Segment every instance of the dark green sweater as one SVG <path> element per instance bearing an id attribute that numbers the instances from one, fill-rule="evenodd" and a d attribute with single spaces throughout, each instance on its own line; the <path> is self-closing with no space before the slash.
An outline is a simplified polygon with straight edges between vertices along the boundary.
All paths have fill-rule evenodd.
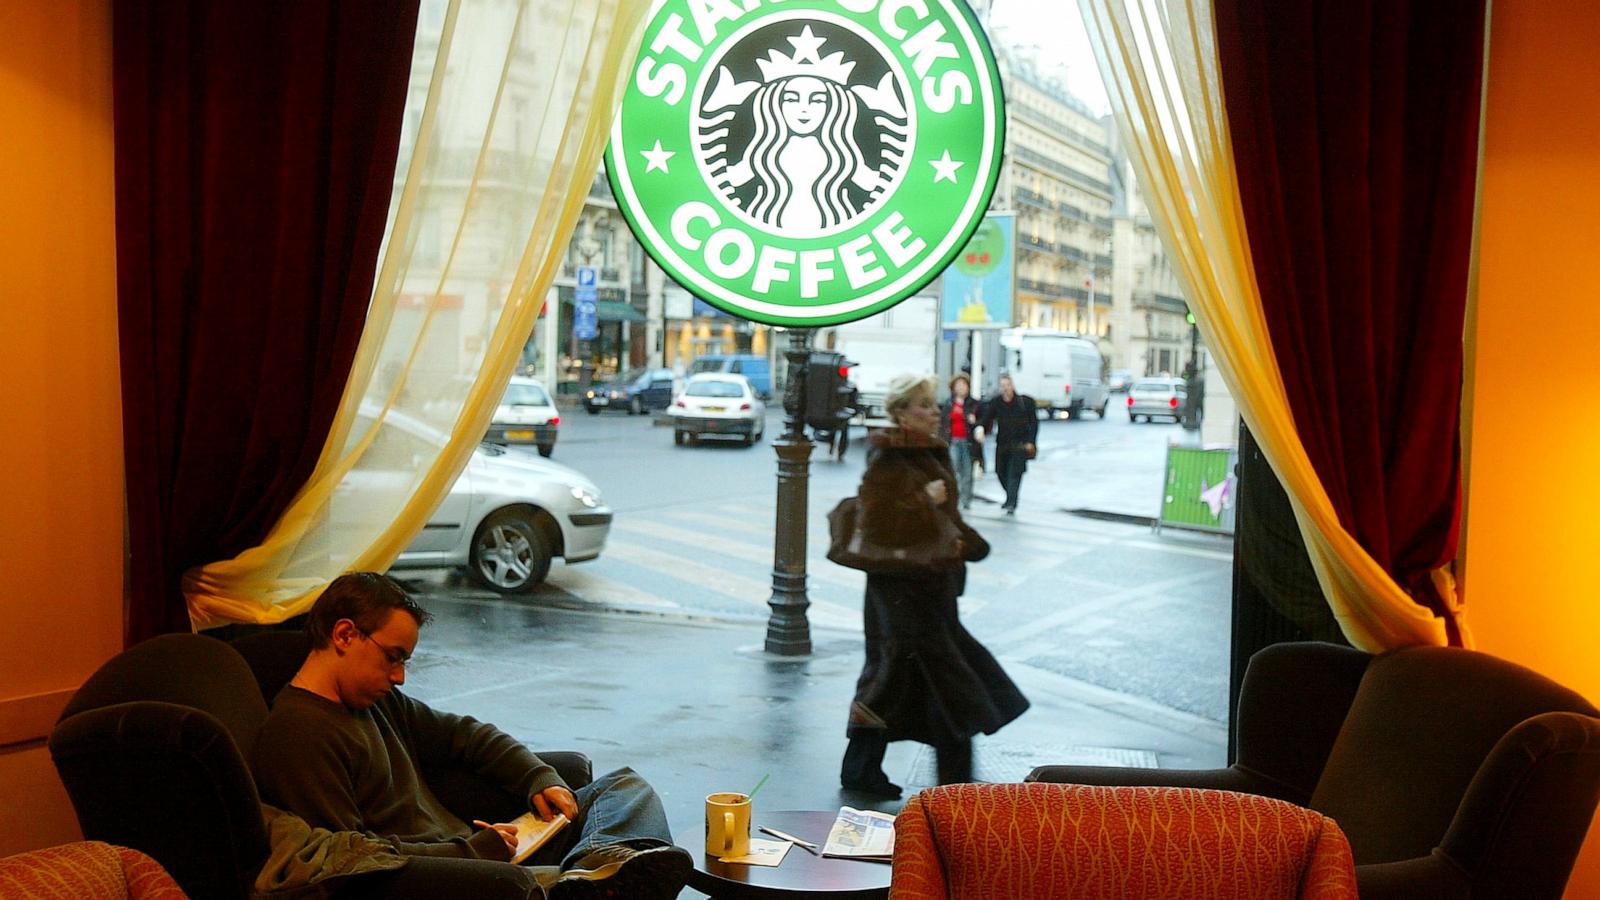
<path id="1" fill-rule="evenodd" d="M 468 768 L 530 804 L 532 796 L 549 786 L 565 785 L 554 769 L 496 727 L 471 718 L 436 711 L 394 689 L 370 709 L 357 711 L 292 685 L 280 692 L 254 746 L 252 765 L 263 800 L 301 816 L 311 824 L 336 831 L 362 831 L 389 841 L 403 854 L 506 860 L 510 856 L 502 840 L 490 829 L 475 831 L 445 808 L 422 778 L 422 769 L 447 764 Z"/>

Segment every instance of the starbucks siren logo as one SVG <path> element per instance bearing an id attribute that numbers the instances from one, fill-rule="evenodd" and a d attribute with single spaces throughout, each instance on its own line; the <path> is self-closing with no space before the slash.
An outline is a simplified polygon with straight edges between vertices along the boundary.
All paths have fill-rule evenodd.
<path id="1" fill-rule="evenodd" d="M 641 242 L 662 267 L 693 293 L 738 315 L 776 325 L 824 325 L 866 317 L 911 295 L 949 263 L 981 220 L 997 177 L 1003 133 L 1000 86 L 988 46 L 963 0 L 807 0 L 766 7 L 753 0 L 663 0 L 654 11 L 605 157 L 616 198 Z"/>

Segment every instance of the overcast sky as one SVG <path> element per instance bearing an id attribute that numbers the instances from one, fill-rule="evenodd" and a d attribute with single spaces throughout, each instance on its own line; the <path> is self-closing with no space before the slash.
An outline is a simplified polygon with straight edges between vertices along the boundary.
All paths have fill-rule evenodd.
<path id="1" fill-rule="evenodd" d="M 1059 60 L 1069 89 L 1097 113 L 1109 112 L 1109 105 L 1084 27 L 1075 0 L 992 0 L 991 29 L 997 36 L 1017 45 L 1037 44 L 1044 52 L 1040 54 L 1040 64 L 1048 70 L 1047 60 Z"/>

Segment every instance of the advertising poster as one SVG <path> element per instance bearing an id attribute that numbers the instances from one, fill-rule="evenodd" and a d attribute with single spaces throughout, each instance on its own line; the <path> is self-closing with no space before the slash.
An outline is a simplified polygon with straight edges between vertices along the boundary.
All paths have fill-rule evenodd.
<path id="1" fill-rule="evenodd" d="M 968 328 L 1006 328 L 1012 325 L 1015 267 L 1015 213 L 991 213 L 987 215 L 961 252 L 944 272 L 942 308 L 943 327 L 947 329 Z"/>

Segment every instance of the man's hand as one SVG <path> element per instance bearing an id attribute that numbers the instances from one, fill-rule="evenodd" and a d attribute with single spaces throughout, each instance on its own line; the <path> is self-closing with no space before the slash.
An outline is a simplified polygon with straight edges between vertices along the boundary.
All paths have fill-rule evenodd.
<path id="1" fill-rule="evenodd" d="M 936 505 L 940 505 L 944 504 L 947 498 L 947 492 L 945 484 L 942 480 L 933 480 L 925 484 L 925 490 Z"/>
<path id="2" fill-rule="evenodd" d="M 517 828 L 514 824 L 506 823 L 491 824 L 483 820 L 474 820 L 473 825 L 482 828 L 491 828 L 500 834 L 508 849 L 509 855 L 514 855 L 518 846 Z"/>
<path id="3" fill-rule="evenodd" d="M 551 786 L 532 796 L 534 811 L 545 821 L 552 819 L 557 812 L 564 814 L 570 820 L 577 820 L 579 812 L 574 794 L 564 786 Z"/>

